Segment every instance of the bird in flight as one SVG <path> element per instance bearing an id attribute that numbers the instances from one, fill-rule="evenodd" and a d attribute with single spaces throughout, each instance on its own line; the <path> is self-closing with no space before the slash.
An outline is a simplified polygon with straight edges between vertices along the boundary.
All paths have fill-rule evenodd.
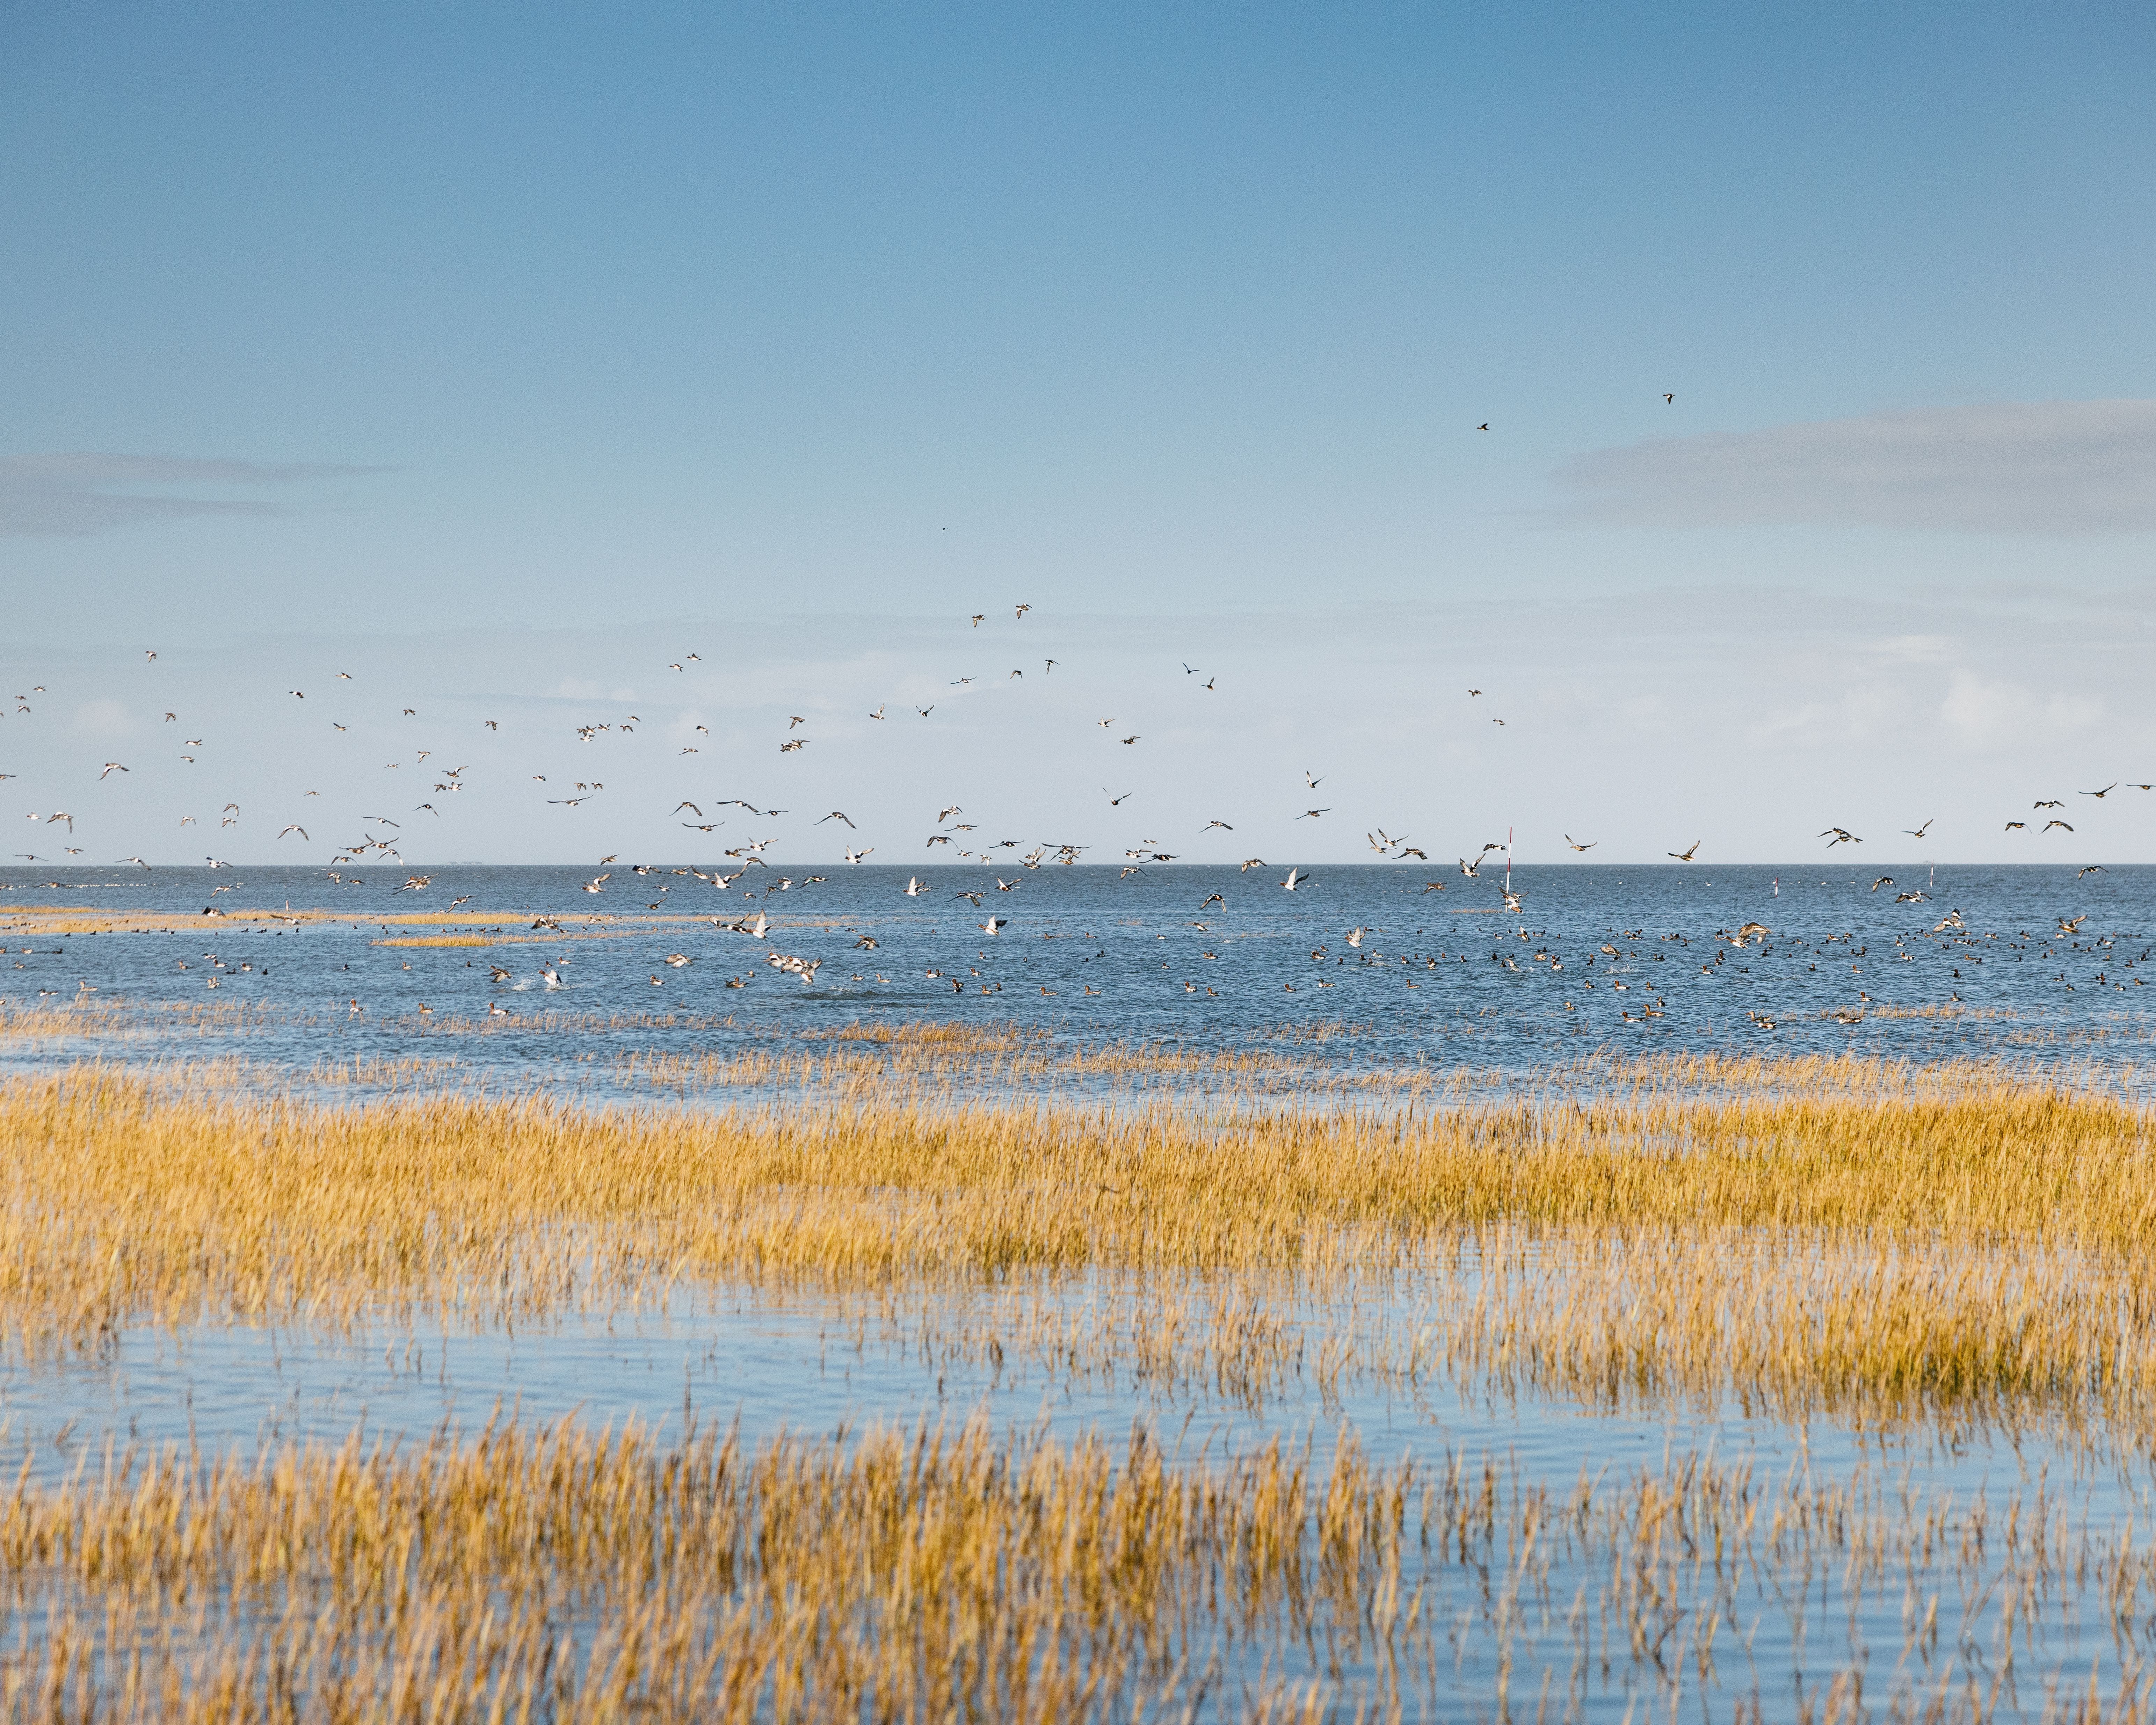
<path id="1" fill-rule="evenodd" d="M 1596 847 L 1599 841 L 1593 841 L 1584 844 L 1572 840 L 1568 834 L 1563 835 L 1565 841 L 1569 848 L 1576 852 L 1584 852 Z"/>
<path id="2" fill-rule="evenodd" d="M 1691 846 L 1683 852 L 1680 853 L 1676 852 L 1667 853 L 1672 859 L 1690 862 L 1695 860 L 1696 853 L 1702 841 L 1696 839 Z"/>
<path id="3" fill-rule="evenodd" d="M 1291 892 L 1296 891 L 1300 885 L 1306 884 L 1311 877 L 1308 874 L 1291 866 L 1289 875 L 1281 883 L 1285 890 Z"/>
<path id="4" fill-rule="evenodd" d="M 1920 828 L 1914 829 L 1901 829 L 1908 835 L 1922 839 L 1928 831 L 1929 825 L 1933 824 L 1936 817 L 1928 819 Z"/>
<path id="5" fill-rule="evenodd" d="M 2083 791 L 2077 793 L 2100 799 L 2108 794 L 2110 791 L 2118 788 L 2118 782 L 2113 782 L 2102 789 L 2092 791 Z"/>
<path id="6" fill-rule="evenodd" d="M 826 815 L 820 818 L 815 824 L 824 824 L 832 819 L 837 819 L 848 825 L 850 829 L 855 829 L 855 824 L 843 811 L 834 809 Z"/>
<path id="7" fill-rule="evenodd" d="M 1828 848 L 1831 849 L 1840 843 L 1862 843 L 1862 839 L 1847 830 L 1838 827 L 1830 827 L 1815 836 L 1832 836 Z"/>
<path id="8" fill-rule="evenodd" d="M 1674 404 L 1674 393 L 1665 393 L 1664 398 L 1666 404 Z"/>
<path id="9" fill-rule="evenodd" d="M 1214 819 L 1208 822 L 1206 828 L 1201 829 L 1201 833 L 1216 829 L 1234 831 L 1231 824 L 1222 820 Z"/>
<path id="10" fill-rule="evenodd" d="M 280 839 L 290 833 L 298 832 L 303 839 L 308 839 L 309 835 L 305 829 L 296 824 L 290 824 L 282 829 L 277 836 Z"/>
<path id="11" fill-rule="evenodd" d="M 131 770 L 118 762 L 106 762 L 104 765 L 100 775 L 100 782 L 113 771 L 116 770 L 126 773 Z"/>
<path id="12" fill-rule="evenodd" d="M 1307 809 L 1293 819 L 1297 819 L 1321 818 L 1323 814 L 1330 811 L 1329 804 L 1327 808 Z"/>
<path id="13" fill-rule="evenodd" d="M 2025 823 L 2020 821 L 2009 821 L 2005 825 L 2004 830 L 2025 829 Z"/>
<path id="14" fill-rule="evenodd" d="M 2061 819 L 2055 819 L 2049 820 L 2041 830 L 2046 832 L 2055 828 L 2062 829 L 2071 833 L 2076 830 L 2071 825 Z"/>
<path id="15" fill-rule="evenodd" d="M 1485 422 L 1475 428 L 1479 431 L 1486 432 L 1491 429 L 1488 422 Z"/>

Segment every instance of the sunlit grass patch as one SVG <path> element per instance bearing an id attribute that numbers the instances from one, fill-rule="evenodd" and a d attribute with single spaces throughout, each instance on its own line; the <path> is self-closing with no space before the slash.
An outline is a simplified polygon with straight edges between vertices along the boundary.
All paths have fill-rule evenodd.
<path id="1" fill-rule="evenodd" d="M 2059 1717 L 2142 1720 L 2156 1570 L 2130 1532 L 2091 1526 L 2071 1500 L 2042 1491 L 1962 1502 L 1871 1479 L 1832 1483 L 1679 1453 L 1657 1465 L 1538 1481 L 1508 1459 L 1459 1455 L 1379 1463 L 1348 1438 L 1323 1454 L 1277 1441 L 1229 1454 L 1187 1453 L 1141 1427 L 1117 1443 L 993 1432 L 982 1421 L 823 1441 L 784 1436 L 752 1448 L 722 1430 L 495 1426 L 415 1445 L 267 1445 L 254 1456 L 130 1453 L 51 1485 L 19 1482 L 0 1513 L 0 1563 L 22 1631 L 0 1677 L 13 1718 L 1073 1719 L 1582 1717 L 1588 1710 L 1710 1717 L 1789 1703 L 1791 1717 L 1929 1718 L 1994 1717 L 1999 1671 L 2019 1671 L 2025 1696 L 2088 1697 Z"/>
<path id="2" fill-rule="evenodd" d="M 704 1115 L 446 1093 L 341 1107 L 84 1070 L 0 1085 L 0 1332 L 15 1352 L 90 1346 L 133 1323 L 345 1321 L 433 1312 L 480 1323 L 564 1310 L 630 1307 L 674 1289 L 884 1291 L 919 1301 L 1031 1281 L 1047 1300 L 1069 1279 L 1108 1276 L 1137 1293 L 1191 1276 L 1286 1279 L 1312 1323 L 1354 1341 L 1377 1375 L 1431 1372 L 1605 1401 L 1730 1394 L 1905 1418 L 1943 1406 L 2145 1420 L 2156 1397 L 2156 1188 L 2142 1111 L 2112 1094 L 2019 1083 L 1979 1068 L 1945 1075 L 1827 1061 L 1740 1067 L 1780 1093 L 1666 1091 L 1670 1065 L 1629 1094 L 1312 1113 L 1266 1107 L 1096 1109 L 956 1106 L 849 1055 L 821 1062 L 829 1101 Z M 1423 1310 L 1431 1334 L 1356 1337 L 1335 1301 L 1359 1286 Z M 1204 1348 L 1243 1348 L 1209 1318 L 1193 1333 Z"/>

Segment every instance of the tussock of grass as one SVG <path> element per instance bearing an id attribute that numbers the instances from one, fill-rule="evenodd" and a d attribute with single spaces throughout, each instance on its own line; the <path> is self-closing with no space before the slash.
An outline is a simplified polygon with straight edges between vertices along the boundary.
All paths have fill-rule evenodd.
<path id="1" fill-rule="evenodd" d="M 0 1085 L 0 1331 L 16 1350 L 87 1346 L 129 1324 L 455 1312 L 476 1322 L 566 1309 L 633 1306 L 674 1289 L 1055 1290 L 1074 1278 L 1281 1277 L 1322 1304 L 1368 1276 L 1426 1317 L 1420 1331 L 1362 1338 L 1366 1370 L 1409 1377 L 1439 1370 L 1608 1399 L 1721 1393 L 1902 1415 L 1941 1404 L 2144 1416 L 2156 1392 L 2156 1189 L 2142 1113 L 2114 1096 L 2017 1085 L 1979 1070 L 1952 1076 L 1820 1062 L 1808 1093 L 1786 1070 L 1780 1096 L 1750 1101 L 1642 1086 L 1639 1097 L 1205 1121 L 1178 1108 L 1116 1113 L 879 1102 L 701 1117 L 449 1095 L 344 1108 L 209 1093 L 86 1070 Z M 1201 1317 L 1188 1325 L 1238 1371 L 1263 1371 L 1261 1329 Z"/>
<path id="2" fill-rule="evenodd" d="M 1768 1645 L 1817 1634 L 1799 1717 L 1859 1717 L 1859 1697 L 1887 1702 L 1897 1717 L 1989 1717 L 1999 1671 L 2020 1669 L 2033 1695 L 2109 1655 L 2112 1699 L 2073 1717 L 2140 1720 L 2154 1569 L 2130 1538 L 2107 1538 L 2047 1497 L 1962 1504 L 1861 1485 L 1770 1481 L 1693 1457 L 1553 1491 L 1487 1461 L 1374 1466 L 1351 1441 L 1324 1464 L 1276 1444 L 1238 1458 L 1182 1460 L 1138 1430 L 1125 1445 L 993 1436 L 980 1424 L 830 1444 L 781 1439 L 753 1450 L 707 1429 L 665 1446 L 647 1432 L 503 1427 L 418 1446 L 271 1447 L 253 1459 L 129 1455 L 50 1487 L 22 1483 L 0 1507 L 0 1561 L 15 1611 L 38 1633 L 0 1670 L 0 1712 L 13 1719 L 531 1719 L 1317 1718 L 1342 1714 L 1578 1717 L 1588 1706 L 1710 1716 L 1788 1691 Z"/>

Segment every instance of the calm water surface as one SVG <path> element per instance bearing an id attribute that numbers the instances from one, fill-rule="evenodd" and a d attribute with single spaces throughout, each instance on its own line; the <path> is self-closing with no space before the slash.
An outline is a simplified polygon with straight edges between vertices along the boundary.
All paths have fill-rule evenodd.
<path id="1" fill-rule="evenodd" d="M 1847 868 L 1522 868 L 1508 910 L 1500 880 L 1390 867 L 1320 868 L 1291 895 L 1279 870 L 1020 867 L 1003 873 L 942 867 L 909 899 L 906 872 L 871 865 L 757 870 L 724 891 L 671 865 L 641 876 L 616 862 L 598 895 L 572 869 L 437 867 L 414 892 L 402 869 L 330 881 L 317 870 L 97 870 L 74 876 L 0 870 L 0 1009 L 59 1014 L 84 999 L 109 1011 L 221 1005 L 228 1024 L 199 1023 L 181 1046 L 150 1038 L 99 1050 L 118 1060 L 237 1054 L 301 1075 L 320 1060 L 437 1057 L 495 1079 L 611 1088 L 610 1056 L 734 1053 L 850 1024 L 924 1020 L 1024 1027 L 1070 1045 L 1155 1042 L 1217 1052 L 1285 1047 L 1327 1071 L 1392 1073 L 1467 1066 L 1523 1076 L 1600 1051 L 1622 1055 L 1734 1050 L 2092 1062 L 2128 1080 L 2150 1023 L 2144 970 L 2156 938 L 2156 869 L 1971 868 L 1851 874 Z M 33 906 L 170 916 L 157 932 L 46 935 L 6 915 Z M 487 947 L 382 945 L 445 932 L 485 936 Z M 359 921 L 284 925 L 285 909 L 327 909 Z M 44 1065 L 54 1051 L 17 1040 L 0 1060 Z M 413 926 L 367 919 L 430 915 L 489 920 Z M 567 920 L 559 933 L 537 920 L 613 916 L 612 934 Z M 814 963 L 812 981 L 773 968 L 773 955 Z M 762 938 L 726 926 L 767 917 Z"/>

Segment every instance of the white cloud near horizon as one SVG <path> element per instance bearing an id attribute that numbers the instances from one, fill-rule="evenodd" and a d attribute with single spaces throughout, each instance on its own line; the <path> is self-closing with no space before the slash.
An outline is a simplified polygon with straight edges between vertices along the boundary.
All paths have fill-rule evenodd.
<path id="1" fill-rule="evenodd" d="M 281 505 L 228 493 L 380 472 L 380 468 L 325 464 L 275 463 L 96 452 L 63 452 L 0 456 L 0 535 L 13 536 L 80 536 L 150 522 L 210 515 L 272 515 L 284 512 Z"/>
<path id="2" fill-rule="evenodd" d="M 1741 432 L 1712 433 L 1583 453 L 1563 463 L 1552 477 L 1574 501 L 1553 511 L 1554 520 L 1568 526 L 1861 526 L 1999 534 L 2072 535 L 2156 530 L 2156 399 L 1989 403 L 1901 410 Z"/>

